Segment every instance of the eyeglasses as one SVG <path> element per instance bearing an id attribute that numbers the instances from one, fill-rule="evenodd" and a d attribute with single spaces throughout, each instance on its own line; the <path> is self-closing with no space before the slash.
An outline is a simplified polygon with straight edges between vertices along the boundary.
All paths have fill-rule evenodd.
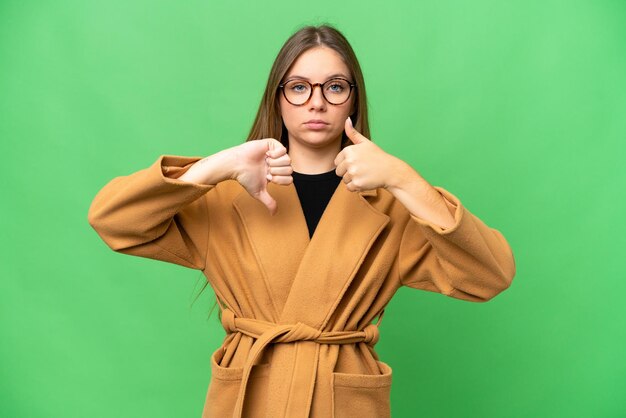
<path id="1" fill-rule="evenodd" d="M 333 105 L 339 105 L 345 103 L 350 97 L 351 92 L 355 85 L 344 79 L 340 78 L 334 78 L 322 83 L 318 83 L 312 84 L 305 80 L 291 80 L 279 85 L 283 92 L 285 99 L 290 103 L 296 106 L 305 105 L 311 99 L 313 90 L 316 86 L 320 86 L 323 96 L 327 102 Z"/>

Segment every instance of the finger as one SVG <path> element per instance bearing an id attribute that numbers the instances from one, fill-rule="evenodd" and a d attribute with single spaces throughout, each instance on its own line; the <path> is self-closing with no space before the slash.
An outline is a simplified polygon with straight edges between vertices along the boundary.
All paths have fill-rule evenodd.
<path id="1" fill-rule="evenodd" d="M 274 215 L 276 211 L 277 206 L 276 202 L 267 191 L 268 190 L 262 190 L 255 196 L 254 196 L 257 200 L 261 201 L 268 209 L 271 215 Z"/>
<path id="2" fill-rule="evenodd" d="M 285 147 L 281 145 L 281 146 L 267 151 L 266 154 L 269 158 L 277 158 L 286 155 L 286 149 Z"/>
<path id="3" fill-rule="evenodd" d="M 348 117 L 345 122 L 345 126 L 344 126 L 346 134 L 351 141 L 355 144 L 358 144 L 367 141 L 369 141 L 366 137 L 361 134 L 353 127 L 352 122 L 350 117 Z"/>
<path id="4" fill-rule="evenodd" d="M 343 151 L 339 152 L 334 161 L 335 166 L 338 166 L 342 163 L 345 158 L 345 152 L 342 150 Z"/>
<path id="5" fill-rule="evenodd" d="M 361 190 L 356 186 L 355 186 L 353 182 L 350 182 L 346 184 L 346 187 L 349 191 L 354 192 Z"/>
<path id="6" fill-rule="evenodd" d="M 277 166 L 286 166 L 291 165 L 291 159 L 288 154 L 285 154 L 277 158 L 266 157 L 266 161 L 270 167 Z"/>
<path id="7" fill-rule="evenodd" d="M 271 158 L 277 158 L 285 154 L 286 154 L 286 149 L 284 145 L 275 139 L 271 138 L 270 138 L 266 141 L 268 141 L 268 150 L 266 153 L 267 156 Z"/>
<path id="8" fill-rule="evenodd" d="M 344 161 L 337 166 L 335 171 L 337 176 L 342 177 L 344 176 L 347 170 L 347 165 Z"/>
<path id="9" fill-rule="evenodd" d="M 342 178 L 342 181 L 347 184 L 351 182 L 352 181 L 352 177 L 349 173 L 345 173 Z"/>
<path id="10" fill-rule="evenodd" d="M 277 175 L 288 176 L 292 174 L 293 170 L 293 169 L 290 164 L 286 166 L 270 167 L 269 171 L 273 178 Z"/>
<path id="11" fill-rule="evenodd" d="M 290 175 L 284 175 L 286 176 L 279 175 L 275 175 L 277 176 L 272 176 L 271 182 L 280 185 L 287 185 L 292 183 L 294 178 Z"/>

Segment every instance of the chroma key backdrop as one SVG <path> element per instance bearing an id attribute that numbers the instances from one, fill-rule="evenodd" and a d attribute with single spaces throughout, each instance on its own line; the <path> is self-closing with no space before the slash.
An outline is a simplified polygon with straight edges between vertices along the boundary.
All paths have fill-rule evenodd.
<path id="1" fill-rule="evenodd" d="M 161 418 L 200 417 L 211 373 L 209 357 L 224 338 L 210 286 L 203 291 L 202 273 L 171 264 L 119 254 L 107 248 L 87 222 L 87 211 L 94 196 L 110 179 L 146 168 L 161 155 L 205 156 L 243 142 L 252 124 L 272 63 L 283 41 L 303 25 L 331 23 L 345 34 L 359 57 L 367 85 L 372 139 L 387 152 L 409 162 L 429 183 L 446 188 L 479 218 L 505 235 L 515 254 L 517 273 L 511 287 L 487 303 L 471 303 L 429 292 L 402 287 L 385 310 L 376 351 L 393 369 L 391 408 L 393 418 L 520 418 L 625 417 L 626 409 L 626 271 L 625 267 L 626 2 L 619 0 L 470 1 L 452 0 L 272 2 L 194 0 L 190 1 L 2 0 L 0 7 L 0 174 L 0 416 L 8 418 Z"/>

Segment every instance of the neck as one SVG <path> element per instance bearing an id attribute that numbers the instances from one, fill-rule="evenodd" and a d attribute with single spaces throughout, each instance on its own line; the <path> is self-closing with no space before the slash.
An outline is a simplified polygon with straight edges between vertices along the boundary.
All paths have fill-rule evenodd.
<path id="1" fill-rule="evenodd" d="M 341 145 L 339 141 L 322 148 L 312 148 L 304 146 L 294 141 L 290 141 L 289 146 L 289 154 L 294 171 L 304 174 L 318 174 L 328 172 L 335 168 L 334 160 L 339 152 Z"/>

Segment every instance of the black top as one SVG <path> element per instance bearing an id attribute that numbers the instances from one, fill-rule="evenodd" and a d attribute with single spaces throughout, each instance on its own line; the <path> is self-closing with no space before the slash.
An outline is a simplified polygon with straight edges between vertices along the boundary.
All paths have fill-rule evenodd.
<path id="1" fill-rule="evenodd" d="M 292 172 L 293 181 L 297 191 L 309 232 L 309 236 L 312 237 L 315 229 L 326 207 L 338 185 L 342 178 L 337 176 L 334 169 L 328 172 L 317 174 L 305 174 Z"/>

